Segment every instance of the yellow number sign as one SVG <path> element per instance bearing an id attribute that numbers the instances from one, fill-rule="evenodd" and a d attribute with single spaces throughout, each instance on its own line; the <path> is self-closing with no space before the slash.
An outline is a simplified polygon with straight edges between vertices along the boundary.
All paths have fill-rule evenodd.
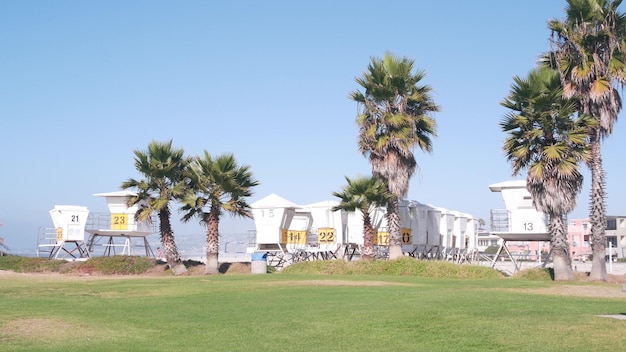
<path id="1" fill-rule="evenodd" d="M 336 239 L 335 236 L 335 229 L 333 228 L 319 228 L 318 231 L 318 243 L 321 244 L 335 243 Z"/>
<path id="2" fill-rule="evenodd" d="M 127 230 L 128 228 L 128 214 L 111 214 L 111 229 L 114 230 Z"/>
<path id="3" fill-rule="evenodd" d="M 286 244 L 306 244 L 307 236 L 307 231 L 292 230 L 282 229 L 281 237 L 281 243 Z"/>
<path id="4" fill-rule="evenodd" d="M 57 242 L 61 242 L 63 239 L 63 228 L 61 227 L 57 227 L 56 230 L 56 240 Z"/>
<path id="5" fill-rule="evenodd" d="M 389 233 L 385 231 L 381 231 L 377 232 L 374 238 L 374 244 L 377 245 L 384 246 L 388 246 L 389 244 Z"/>
<path id="6" fill-rule="evenodd" d="M 412 233 L 411 228 L 401 228 L 401 238 L 402 244 L 407 245 L 412 244 Z"/>

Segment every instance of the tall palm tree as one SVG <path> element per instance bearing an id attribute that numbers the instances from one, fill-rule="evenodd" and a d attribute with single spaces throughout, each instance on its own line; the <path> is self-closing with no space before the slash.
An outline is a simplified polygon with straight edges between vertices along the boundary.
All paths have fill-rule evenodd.
<path id="1" fill-rule="evenodd" d="M 555 280 L 573 280 L 574 276 L 567 237 L 566 216 L 576 207 L 576 196 L 582 189 L 583 177 L 579 170 L 579 163 L 585 161 L 589 158 L 587 130 L 595 121 L 586 115 L 574 116 L 577 108 L 575 100 L 563 98 L 559 72 L 544 66 L 530 72 L 525 79 L 516 76 L 510 92 L 501 105 L 511 110 L 501 121 L 500 126 L 507 136 L 503 146 L 507 159 L 512 165 L 514 175 L 518 175 L 522 170 L 527 169 L 527 189 L 533 197 L 533 202 L 536 209 L 547 214 L 550 220 L 549 226 L 551 250 L 553 257 Z"/>
<path id="2" fill-rule="evenodd" d="M 383 58 L 372 58 L 367 71 L 355 80 L 365 91 L 353 91 L 349 97 L 357 102 L 359 109 L 357 119 L 359 130 L 358 143 L 359 151 L 369 159 L 373 174 L 386 184 L 389 192 L 392 196 L 387 205 L 387 217 L 389 236 L 389 258 L 394 259 L 402 256 L 400 228 L 399 203 L 408 193 L 409 181 L 417 167 L 413 150 L 417 145 L 422 151 L 429 152 L 433 149 L 431 137 L 436 136 L 436 121 L 428 115 L 439 110 L 430 95 L 432 88 L 427 85 L 419 84 L 425 76 L 424 70 L 414 70 L 414 60 L 398 57 L 386 52 Z"/>
<path id="3" fill-rule="evenodd" d="M 203 158 L 197 157 L 189 170 L 189 191 L 183 200 L 183 205 L 181 209 L 184 213 L 182 220 L 186 222 L 195 217 L 207 226 L 207 246 L 205 274 L 216 274 L 220 271 L 218 265 L 219 245 L 219 224 L 220 218 L 224 211 L 232 215 L 252 218 L 250 207 L 246 199 L 253 195 L 252 188 L 260 184 L 253 176 L 249 165 L 238 165 L 233 154 L 224 154 L 213 158 L 206 150 Z"/>
<path id="4" fill-rule="evenodd" d="M 606 214 L 604 185 L 605 181 L 601 153 L 601 140 L 612 133 L 613 126 L 622 107 L 621 99 L 616 87 L 626 84 L 626 64 L 624 58 L 626 26 L 626 17 L 617 10 L 622 0 L 567 0 L 566 20 L 549 20 L 549 27 L 552 32 L 552 40 L 555 62 L 564 83 L 564 97 L 575 97 L 581 101 L 580 112 L 593 117 L 598 122 L 589 132 L 591 151 L 591 157 L 587 163 L 591 171 L 591 194 L 590 199 L 591 243 L 593 254 L 592 268 L 590 276 L 591 280 L 606 280 L 605 245 Z"/>
<path id="5" fill-rule="evenodd" d="M 172 139 L 168 142 L 150 142 L 146 151 L 135 150 L 135 167 L 144 178 L 140 180 L 130 178 L 120 186 L 124 189 L 135 189 L 138 195 L 129 197 L 128 202 L 129 207 L 138 204 L 139 208 L 136 214 L 136 219 L 141 221 L 150 220 L 154 211 L 158 214 L 160 234 L 160 238 L 167 264 L 175 275 L 180 275 L 188 272 L 181 261 L 175 241 L 170 219 L 171 213 L 169 203 L 183 196 L 185 190 L 184 171 L 190 162 L 190 158 L 184 156 L 184 149 L 172 149 Z"/>
<path id="6" fill-rule="evenodd" d="M 333 211 L 344 210 L 350 212 L 360 211 L 362 215 L 363 225 L 363 242 L 364 244 L 361 255 L 363 260 L 371 260 L 375 258 L 374 241 L 375 232 L 371 220 L 371 212 L 376 208 L 385 206 L 390 198 L 386 185 L 380 181 L 375 177 L 360 177 L 353 179 L 345 177 L 347 184 L 340 192 L 333 192 L 333 196 L 340 198 L 340 204 L 332 208 Z"/>

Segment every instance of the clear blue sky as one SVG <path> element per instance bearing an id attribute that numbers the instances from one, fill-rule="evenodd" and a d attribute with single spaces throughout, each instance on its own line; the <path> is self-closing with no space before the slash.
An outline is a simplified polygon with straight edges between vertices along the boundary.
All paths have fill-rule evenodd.
<path id="1" fill-rule="evenodd" d="M 214 154 L 233 152 L 240 163 L 249 164 L 261 183 L 250 203 L 274 193 L 301 205 L 334 198 L 330 194 L 344 186 L 344 175 L 370 174 L 369 163 L 356 149 L 356 104 L 347 98 L 358 86 L 353 79 L 363 73 L 372 56 L 381 57 L 386 51 L 414 59 L 417 67 L 428 72 L 424 82 L 433 87 L 433 97 L 443 110 L 435 115 L 439 128 L 432 155 L 415 151 L 420 170 L 411 180 L 408 198 L 489 219 L 489 209 L 505 207 L 499 193 L 491 193 L 487 185 L 513 178 L 500 147 L 505 136 L 497 126 L 505 111 L 498 103 L 508 94 L 513 75 L 524 75 L 533 67 L 539 54 L 549 49 L 547 19 L 563 17 L 564 0 L 403 1 L 125 1 L 0 1 L 0 148 L 2 164 L 0 171 L 0 233 L 14 249 L 35 247 L 38 226 L 53 226 L 48 211 L 56 205 L 85 205 L 93 212 L 107 212 L 105 200 L 92 194 L 118 190 L 122 180 L 138 176 L 133 165 L 133 149 L 145 149 L 151 140 L 166 141 L 170 139 L 192 156 L 206 150 Z M 626 214 L 625 188 L 621 186 L 626 169 L 618 153 L 625 148 L 626 127 L 619 120 L 613 136 L 604 143 L 608 214 Z M 585 187 L 570 218 L 588 217 L 589 172 L 585 171 Z M 220 230 L 224 233 L 244 232 L 254 227 L 252 221 L 234 221 L 225 216 Z M 174 223 L 175 234 L 202 234 L 204 229 L 195 222 L 183 225 Z"/>

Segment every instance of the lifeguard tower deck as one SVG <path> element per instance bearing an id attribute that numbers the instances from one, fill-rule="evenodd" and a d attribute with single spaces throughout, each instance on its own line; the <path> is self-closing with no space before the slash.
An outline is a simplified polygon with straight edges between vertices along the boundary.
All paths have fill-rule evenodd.
<path id="1" fill-rule="evenodd" d="M 542 212 L 537 211 L 533 205 L 532 197 L 526 188 L 526 180 L 513 180 L 490 185 L 489 187 L 492 192 L 500 192 L 505 203 L 506 209 L 491 209 L 491 234 L 499 237 L 503 240 L 490 266 L 494 267 L 504 250 L 515 266 L 515 271 L 520 270 L 520 265 L 511 254 L 507 246 L 507 242 L 520 241 L 537 241 L 542 242 L 551 240 L 547 228 L 547 216 Z M 546 262 L 542 263 L 545 267 Z"/>
<path id="2" fill-rule="evenodd" d="M 131 207 L 127 207 L 127 201 L 129 197 L 136 195 L 134 192 L 126 191 L 119 191 L 115 192 L 93 194 L 94 196 L 105 197 L 110 213 L 94 213 L 90 215 L 86 225 L 85 231 L 91 234 L 88 243 L 88 248 L 91 253 L 98 252 L 101 248 L 103 256 L 107 256 L 119 254 L 124 255 L 140 255 L 144 254 L 148 257 L 154 257 L 154 253 L 148 240 L 148 236 L 156 233 L 156 225 L 153 219 L 145 221 L 136 221 L 135 215 L 139 207 L 137 204 Z M 135 251 L 139 248 L 139 252 Z"/>

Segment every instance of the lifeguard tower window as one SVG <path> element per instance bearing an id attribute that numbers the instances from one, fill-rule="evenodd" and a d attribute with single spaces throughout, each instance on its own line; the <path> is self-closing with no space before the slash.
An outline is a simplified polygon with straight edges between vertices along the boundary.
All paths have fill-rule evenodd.
<path id="1" fill-rule="evenodd" d="M 509 219 L 510 215 L 508 211 L 499 209 L 493 209 L 491 212 L 491 230 L 495 232 L 509 232 Z"/>

